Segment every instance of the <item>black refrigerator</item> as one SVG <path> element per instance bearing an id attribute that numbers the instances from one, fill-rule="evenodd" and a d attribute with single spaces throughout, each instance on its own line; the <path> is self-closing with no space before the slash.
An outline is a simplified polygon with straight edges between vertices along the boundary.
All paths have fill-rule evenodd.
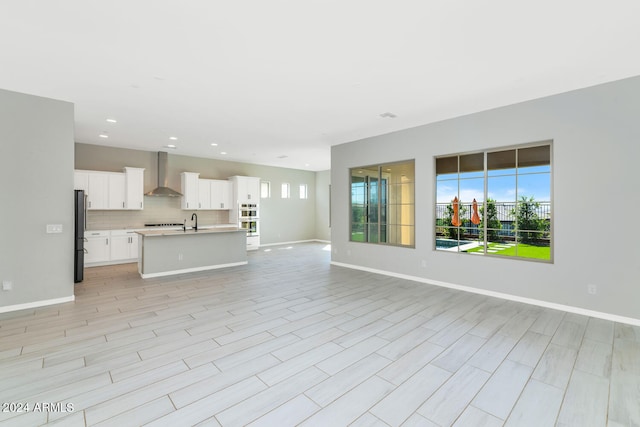
<path id="1" fill-rule="evenodd" d="M 74 282 L 77 283 L 83 281 L 84 261 L 84 256 L 85 250 L 84 245 L 85 237 L 84 239 L 86 213 L 85 208 L 85 194 L 84 190 L 74 190 L 75 217 L 74 238 Z"/>

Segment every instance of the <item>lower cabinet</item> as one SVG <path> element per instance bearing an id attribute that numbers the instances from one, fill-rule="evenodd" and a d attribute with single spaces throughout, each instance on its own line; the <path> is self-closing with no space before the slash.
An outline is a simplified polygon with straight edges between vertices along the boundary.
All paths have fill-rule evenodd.
<path id="1" fill-rule="evenodd" d="M 85 264 L 105 262 L 110 260 L 110 231 L 85 231 L 85 241 L 84 245 L 85 251 L 84 260 Z"/>
<path id="2" fill-rule="evenodd" d="M 246 240 L 247 244 L 247 250 L 258 250 L 260 246 L 260 237 L 258 236 L 247 236 Z"/>
<path id="3" fill-rule="evenodd" d="M 137 261 L 138 255 L 138 234 L 131 230 L 104 230 L 100 231 L 85 231 L 85 266 L 92 266 L 133 262 Z"/>
<path id="4" fill-rule="evenodd" d="M 126 230 L 111 230 L 110 257 L 110 261 L 129 260 L 137 259 L 138 255 L 138 236 L 134 231 Z"/>

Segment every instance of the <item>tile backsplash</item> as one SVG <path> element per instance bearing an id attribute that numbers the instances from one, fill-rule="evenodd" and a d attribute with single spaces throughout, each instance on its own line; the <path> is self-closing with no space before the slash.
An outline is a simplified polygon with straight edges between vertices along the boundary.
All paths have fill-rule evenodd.
<path id="1" fill-rule="evenodd" d="M 200 210 L 196 211 L 190 210 L 181 210 L 180 205 L 180 197 L 144 197 L 144 210 L 103 210 L 97 211 L 91 210 L 87 211 L 87 230 L 101 230 L 135 228 L 144 228 L 145 223 L 182 223 L 186 218 L 188 227 L 192 223 L 190 219 L 193 212 L 197 212 L 199 225 L 229 224 L 229 210 Z"/>

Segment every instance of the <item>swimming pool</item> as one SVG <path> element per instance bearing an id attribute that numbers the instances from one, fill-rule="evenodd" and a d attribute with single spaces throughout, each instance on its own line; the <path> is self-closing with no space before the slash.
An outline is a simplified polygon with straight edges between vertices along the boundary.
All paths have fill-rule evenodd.
<path id="1" fill-rule="evenodd" d="M 480 245 L 480 243 L 475 241 L 471 241 L 463 240 L 458 241 L 453 239 L 436 239 L 436 250 L 460 251 L 465 251 L 472 248 Z"/>

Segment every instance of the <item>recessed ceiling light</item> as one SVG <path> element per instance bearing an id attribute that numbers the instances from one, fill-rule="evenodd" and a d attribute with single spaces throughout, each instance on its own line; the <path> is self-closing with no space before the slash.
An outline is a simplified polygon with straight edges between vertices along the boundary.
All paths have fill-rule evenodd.
<path id="1" fill-rule="evenodd" d="M 108 122 L 111 123 L 117 123 L 117 120 L 115 119 L 109 118 L 105 120 Z"/>
<path id="2" fill-rule="evenodd" d="M 100 136 L 98 137 L 105 138 L 105 139 L 109 137 L 108 136 L 106 133 L 102 133 L 98 135 Z"/>
<path id="3" fill-rule="evenodd" d="M 219 153 L 222 155 L 226 155 L 228 153 L 224 151 L 223 151 Z"/>
<path id="4" fill-rule="evenodd" d="M 216 143 L 212 143 L 209 145 L 216 147 L 214 146 L 218 146 L 218 144 Z"/>
<path id="5" fill-rule="evenodd" d="M 165 146 L 167 148 L 176 149 L 177 147 L 177 146 L 173 144 L 170 144 Z"/>
<path id="6" fill-rule="evenodd" d="M 305 163 L 305 167 L 309 167 L 311 165 L 309 163 Z"/>
<path id="7" fill-rule="evenodd" d="M 169 137 L 170 140 L 174 140 L 174 141 L 178 139 L 177 137 L 173 136 Z"/>

